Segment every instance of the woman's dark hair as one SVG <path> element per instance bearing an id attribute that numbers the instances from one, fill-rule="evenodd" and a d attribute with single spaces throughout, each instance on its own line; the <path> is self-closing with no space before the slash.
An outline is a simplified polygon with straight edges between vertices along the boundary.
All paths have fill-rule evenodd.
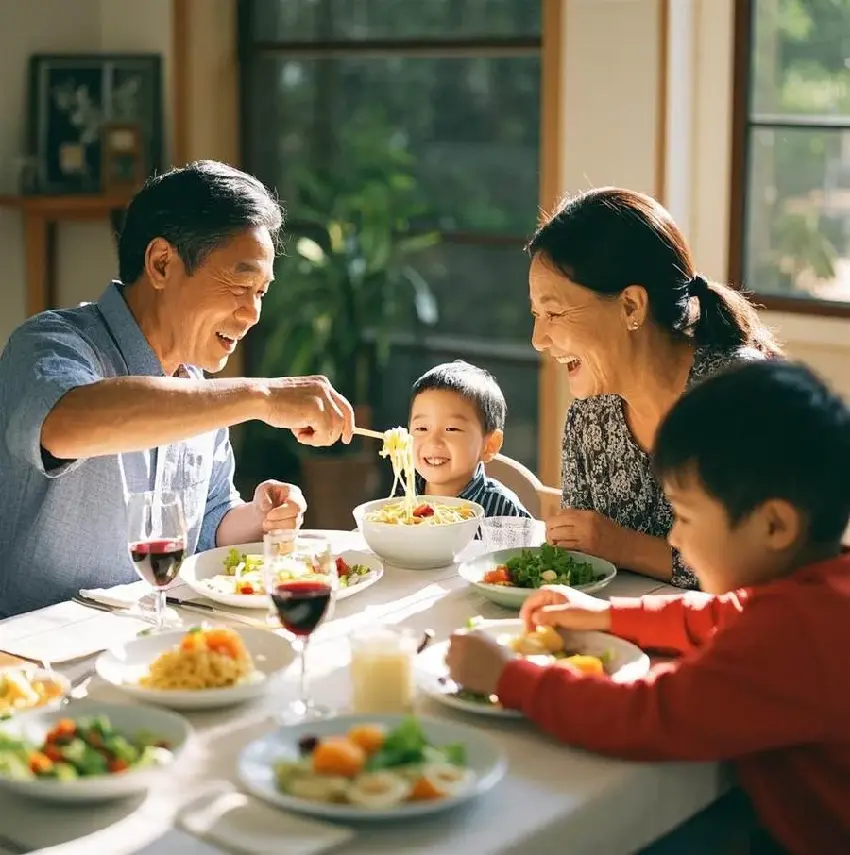
<path id="1" fill-rule="evenodd" d="M 728 369 L 701 381 L 676 402 L 658 429 L 653 456 L 655 472 L 661 482 L 694 474 L 705 490 L 723 505 L 733 526 L 764 502 L 776 498 L 785 499 L 806 516 L 810 541 L 826 543 L 839 541 L 850 517 L 850 407 L 807 367 L 782 360 L 752 360 Z"/>
<path id="2" fill-rule="evenodd" d="M 277 248 L 283 220 L 282 210 L 278 202 L 258 179 L 224 163 L 204 159 L 150 178 L 132 200 L 128 208 L 118 244 L 119 279 L 129 286 L 143 275 L 147 246 L 157 237 L 163 238 L 175 247 L 189 274 L 193 273 L 211 251 L 225 243 L 238 232 L 251 227 L 265 227 Z"/>
<path id="3" fill-rule="evenodd" d="M 601 295 L 615 296 L 631 285 L 640 285 L 646 290 L 651 314 L 657 324 L 674 336 L 692 337 L 698 344 L 722 348 L 751 347 L 769 356 L 779 355 L 782 351 L 769 329 L 761 322 L 754 307 L 742 293 L 726 285 L 707 281 L 696 273 L 687 241 L 664 207 L 649 195 L 618 188 L 598 188 L 563 200 L 553 214 L 537 230 L 526 249 L 533 256 L 539 256 L 570 280 Z M 698 300 L 699 312 L 693 311 L 691 298 Z"/>

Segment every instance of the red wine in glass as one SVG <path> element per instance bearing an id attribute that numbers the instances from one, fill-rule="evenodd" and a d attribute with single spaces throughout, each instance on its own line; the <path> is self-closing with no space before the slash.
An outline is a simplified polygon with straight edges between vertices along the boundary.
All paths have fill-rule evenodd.
<path id="1" fill-rule="evenodd" d="M 328 610 L 332 594 L 332 586 L 321 581 L 297 579 L 280 583 L 274 588 L 271 597 L 283 627 L 297 636 L 309 636 L 316 628 Z"/>
<path id="2" fill-rule="evenodd" d="M 154 540 L 131 543 L 129 547 L 130 555 L 138 574 L 154 588 L 166 588 L 178 575 L 185 552 L 185 544 L 183 540 L 154 539 Z"/>

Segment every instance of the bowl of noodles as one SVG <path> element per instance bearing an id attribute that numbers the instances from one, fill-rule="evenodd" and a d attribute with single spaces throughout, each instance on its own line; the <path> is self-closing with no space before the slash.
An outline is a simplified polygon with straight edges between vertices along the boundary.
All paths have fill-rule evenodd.
<path id="1" fill-rule="evenodd" d="M 456 497 L 432 496 L 414 496 L 411 501 L 404 497 L 374 500 L 358 506 L 353 513 L 359 529 L 369 548 L 388 564 L 405 569 L 423 570 L 440 568 L 453 564 L 458 555 L 474 538 L 484 517 L 484 508 L 475 503 Z"/>
<path id="2" fill-rule="evenodd" d="M 273 678 L 278 677 L 294 660 L 293 648 L 285 638 L 269 630 L 249 628 L 234 629 L 221 626 L 181 629 L 137 637 L 100 655 L 96 663 L 96 671 L 101 678 L 122 692 L 139 700 L 178 710 L 214 709 L 249 701 L 266 692 Z"/>

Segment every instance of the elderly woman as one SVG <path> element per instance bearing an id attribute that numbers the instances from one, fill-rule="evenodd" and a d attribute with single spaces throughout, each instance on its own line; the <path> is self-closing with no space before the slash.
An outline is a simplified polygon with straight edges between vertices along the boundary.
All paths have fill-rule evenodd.
<path id="1" fill-rule="evenodd" d="M 565 367 L 573 400 L 568 412 L 563 439 L 563 510 L 547 521 L 547 538 L 552 543 L 602 557 L 619 566 L 686 588 L 698 586 L 695 577 L 665 540 L 672 525 L 672 511 L 653 473 L 650 455 L 656 430 L 666 412 L 689 386 L 739 360 L 780 356 L 780 349 L 750 303 L 739 292 L 697 275 L 687 242 L 667 211 L 651 197 L 619 188 L 596 189 L 564 201 L 529 242 L 531 310 L 535 320 L 533 342 L 537 351 L 547 352 Z"/>

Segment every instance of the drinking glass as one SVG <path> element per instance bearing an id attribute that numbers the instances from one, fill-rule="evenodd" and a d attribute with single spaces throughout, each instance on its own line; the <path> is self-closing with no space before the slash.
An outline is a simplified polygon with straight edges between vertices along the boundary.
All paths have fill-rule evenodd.
<path id="1" fill-rule="evenodd" d="M 350 676 L 352 712 L 359 714 L 410 713 L 415 695 L 414 666 L 417 653 L 418 639 L 415 633 L 406 627 L 376 626 L 357 630 L 350 636 L 351 656 Z"/>
<path id="2" fill-rule="evenodd" d="M 527 548 L 541 545 L 545 540 L 545 525 L 541 521 L 525 517 L 493 517 L 482 520 L 481 527 L 481 538 L 484 551 L 489 552 L 513 548 Z"/>
<path id="3" fill-rule="evenodd" d="M 166 611 L 166 589 L 178 575 L 187 547 L 187 529 L 180 495 L 172 492 L 144 492 L 127 494 L 127 511 L 128 523 L 127 538 L 130 557 L 139 576 L 152 586 L 155 598 L 155 631 L 161 631 L 164 627 Z"/>
<path id="4" fill-rule="evenodd" d="M 301 534 L 293 530 L 281 530 L 267 533 L 264 538 L 264 583 L 281 624 L 289 633 L 300 661 L 300 670 L 298 698 L 287 707 L 281 719 L 288 724 L 325 717 L 333 712 L 329 708 L 317 705 L 310 694 L 307 679 L 307 647 L 312 634 L 322 621 L 330 616 L 338 584 L 336 567 L 328 540 L 319 535 Z"/>

